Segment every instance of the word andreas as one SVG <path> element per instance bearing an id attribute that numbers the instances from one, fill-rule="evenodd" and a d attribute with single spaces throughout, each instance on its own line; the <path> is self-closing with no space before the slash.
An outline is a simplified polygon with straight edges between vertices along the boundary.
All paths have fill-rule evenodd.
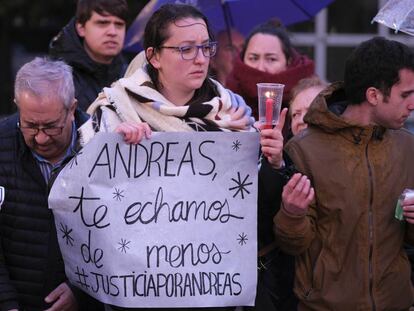
<path id="1" fill-rule="evenodd" d="M 103 145 L 88 175 L 90 179 L 98 168 L 106 170 L 109 179 L 115 178 L 120 173 L 124 174 L 129 178 L 138 178 L 142 176 L 173 177 L 180 176 L 183 169 L 186 170 L 186 174 L 190 173 L 194 175 L 208 176 L 214 172 L 216 164 L 212 157 L 207 155 L 207 151 L 214 151 L 213 146 L 215 142 L 211 140 L 206 140 L 195 145 L 191 142 L 165 142 L 153 141 L 147 146 L 142 144 L 130 145 L 125 148 L 120 147 L 120 142 L 114 145 L 106 143 Z M 203 167 L 205 171 L 200 171 L 198 167 Z"/>

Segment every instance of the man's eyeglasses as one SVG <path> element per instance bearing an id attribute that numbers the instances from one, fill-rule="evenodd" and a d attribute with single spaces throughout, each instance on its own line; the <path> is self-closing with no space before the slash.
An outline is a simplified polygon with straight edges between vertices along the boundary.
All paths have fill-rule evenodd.
<path id="1" fill-rule="evenodd" d="M 196 58 L 200 49 L 201 49 L 202 52 L 204 56 L 209 58 L 214 56 L 216 54 L 217 48 L 217 42 L 210 42 L 205 44 L 199 45 L 176 46 L 160 46 L 159 48 L 173 49 L 179 52 L 180 52 L 181 56 L 183 60 L 192 60 Z"/>
<path id="2" fill-rule="evenodd" d="M 36 136 L 41 131 L 45 134 L 49 136 L 56 136 L 61 134 L 65 126 L 51 127 L 24 127 L 20 125 L 20 120 L 17 124 L 23 134 L 31 136 Z M 68 111 L 66 111 L 65 117 L 63 122 L 67 122 L 66 121 L 68 115 Z"/>

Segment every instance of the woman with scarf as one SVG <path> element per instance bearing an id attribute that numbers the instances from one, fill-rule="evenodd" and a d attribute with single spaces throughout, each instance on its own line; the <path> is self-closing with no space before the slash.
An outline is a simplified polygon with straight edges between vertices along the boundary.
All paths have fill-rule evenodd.
<path id="1" fill-rule="evenodd" d="M 206 17 L 191 5 L 166 4 L 155 12 L 147 23 L 144 34 L 144 51 L 137 56 L 130 65 L 125 76 L 113 84 L 111 88 L 105 88 L 88 110 L 92 118 L 81 130 L 82 139 L 84 144 L 98 132 L 111 132 L 122 121 L 141 124 L 148 124 L 152 131 L 165 132 L 218 131 L 255 131 L 250 109 L 241 97 L 226 89 L 221 84 L 207 77 L 210 59 L 216 52 L 216 44 L 213 40 Z M 234 310 L 229 308 L 204 308 L 201 310 Z M 140 138 L 149 136 L 148 131 L 140 131 Z M 114 306 L 106 306 L 106 310 L 119 310 Z M 185 310 L 179 308 L 167 308 L 161 310 Z"/>
<path id="2" fill-rule="evenodd" d="M 286 31 L 277 20 L 271 20 L 254 28 L 247 38 L 245 44 L 244 48 L 241 53 L 241 58 L 236 59 L 232 72 L 227 79 L 226 86 L 236 93 L 241 95 L 252 109 L 254 118 L 258 119 L 258 114 L 257 83 L 280 83 L 285 85 L 283 99 L 282 107 L 287 107 L 291 97 L 291 91 L 298 81 L 314 74 L 314 62 L 305 55 L 300 55 L 293 47 Z"/>

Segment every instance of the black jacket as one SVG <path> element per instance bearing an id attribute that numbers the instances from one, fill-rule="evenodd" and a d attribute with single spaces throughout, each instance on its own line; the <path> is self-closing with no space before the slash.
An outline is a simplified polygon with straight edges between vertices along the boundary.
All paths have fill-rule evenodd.
<path id="1" fill-rule="evenodd" d="M 49 307 L 44 301 L 45 297 L 62 282 L 66 281 L 64 270 L 64 265 L 57 242 L 57 235 L 52 212 L 48 208 L 48 188 L 43 176 L 30 150 L 26 145 L 22 135 L 17 126 L 18 114 L 14 114 L 0 123 L 0 186 L 5 187 L 5 200 L 0 211 L 0 311 L 16 308 L 28 311 L 43 310 Z M 75 123 L 77 127 L 87 120 L 87 115 L 77 110 Z"/>
<path id="2" fill-rule="evenodd" d="M 111 85 L 111 83 L 122 77 L 126 71 L 127 65 L 121 54 L 115 57 L 110 65 L 102 64 L 96 62 L 91 59 L 86 52 L 83 45 L 83 40 L 78 35 L 75 28 L 75 19 L 73 18 L 59 33 L 50 43 L 49 50 L 50 57 L 63 60 L 73 68 L 73 73 L 75 88 L 75 96 L 78 101 L 78 106 L 81 110 L 85 111 L 96 98 L 103 88 Z"/>
<path id="3" fill-rule="evenodd" d="M 273 218 L 280 208 L 281 202 L 281 197 L 283 188 L 292 172 L 293 168 L 288 158 L 284 157 L 286 165 L 285 169 L 279 170 L 273 169 L 266 159 L 263 159 L 259 172 L 258 185 L 258 244 L 259 248 L 258 265 L 258 281 L 257 294 L 254 308 L 245 308 L 249 311 L 259 311 L 263 310 L 270 311 L 287 311 L 296 310 L 297 300 L 293 293 L 294 271 L 294 257 L 282 252 L 276 245 L 273 230 Z"/>

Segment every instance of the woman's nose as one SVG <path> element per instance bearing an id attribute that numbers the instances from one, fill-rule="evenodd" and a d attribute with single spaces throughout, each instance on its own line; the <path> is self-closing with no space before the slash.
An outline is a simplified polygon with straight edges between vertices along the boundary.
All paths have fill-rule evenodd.
<path id="1" fill-rule="evenodd" d="M 256 69 L 260 70 L 261 71 L 266 72 L 266 68 L 263 60 L 259 60 L 257 64 L 258 64 Z"/>
<path id="2" fill-rule="evenodd" d="M 199 48 L 198 47 L 197 53 L 195 59 L 194 59 L 196 63 L 205 63 L 207 61 L 208 57 L 204 56 L 204 55 L 201 49 Z"/>

